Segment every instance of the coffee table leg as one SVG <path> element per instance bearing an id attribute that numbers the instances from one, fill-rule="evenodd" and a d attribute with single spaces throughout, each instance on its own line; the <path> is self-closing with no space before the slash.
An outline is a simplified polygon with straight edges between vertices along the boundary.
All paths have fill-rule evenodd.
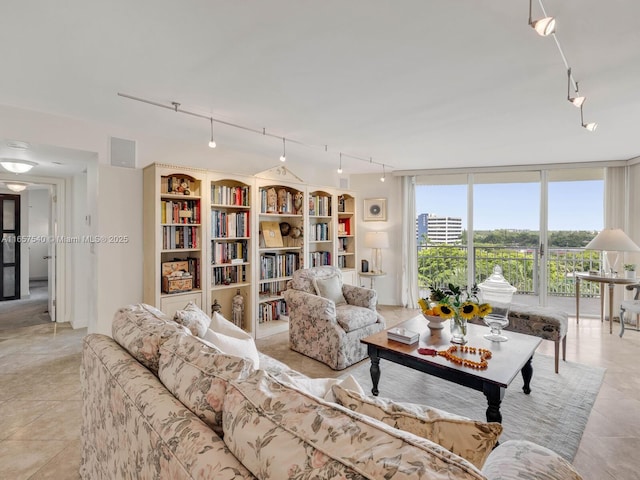
<path id="1" fill-rule="evenodd" d="M 377 354 L 377 350 L 371 349 L 369 352 L 370 361 L 371 361 L 370 373 L 372 381 L 373 386 L 372 391 L 373 396 L 377 396 L 379 392 L 378 387 L 380 376 L 380 369 L 379 365 L 380 359 Z"/>
<path id="2" fill-rule="evenodd" d="M 494 384 L 484 383 L 483 388 L 483 393 L 487 399 L 488 405 L 486 412 L 486 417 L 488 422 L 495 422 L 502 423 L 502 416 L 500 412 L 500 407 L 504 392 L 505 389 Z"/>
<path id="3" fill-rule="evenodd" d="M 533 356 L 529 358 L 529 359 L 522 368 L 521 372 L 524 384 L 523 389 L 524 393 L 528 395 L 531 391 L 530 384 L 533 373 L 532 360 Z"/>

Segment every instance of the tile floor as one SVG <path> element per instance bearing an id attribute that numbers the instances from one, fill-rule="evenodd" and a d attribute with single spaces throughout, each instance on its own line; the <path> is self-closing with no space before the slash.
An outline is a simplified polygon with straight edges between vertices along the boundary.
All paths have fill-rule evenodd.
<path id="1" fill-rule="evenodd" d="M 80 454 L 79 430 L 81 401 L 78 372 L 80 361 L 81 340 L 87 330 L 73 330 L 66 324 L 60 324 L 54 333 L 54 325 L 44 325 L 0 332 L 0 480 L 77 479 Z M 640 353 L 640 332 L 627 331 L 622 339 L 615 333 L 610 335 L 597 319 L 581 319 L 579 327 L 570 319 L 567 360 L 607 368 L 605 378 L 585 430 L 574 464 L 586 480 L 640 480 L 640 371 L 637 360 Z M 277 352 L 296 363 L 293 367 L 311 373 L 324 372 L 321 364 L 288 350 L 286 333 L 258 341 L 258 345 Z M 416 313 L 405 309 L 381 306 L 381 311 L 391 325 Z M 553 343 L 544 341 L 538 352 L 553 356 Z"/>

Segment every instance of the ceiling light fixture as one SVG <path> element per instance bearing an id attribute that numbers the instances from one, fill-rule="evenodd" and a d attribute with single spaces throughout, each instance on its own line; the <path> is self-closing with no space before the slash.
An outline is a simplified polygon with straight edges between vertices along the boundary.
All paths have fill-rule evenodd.
<path id="1" fill-rule="evenodd" d="M 213 149 L 214 148 L 216 148 L 216 143 L 214 139 L 213 130 L 213 118 L 210 118 L 211 132 L 211 138 L 208 144 L 209 147 Z"/>
<path id="2" fill-rule="evenodd" d="M 162 108 L 171 110 L 177 113 L 181 113 L 192 116 L 205 119 L 211 122 L 214 122 L 245 131 L 254 133 L 283 140 L 283 154 L 281 157 L 281 161 L 285 162 L 286 158 L 284 144 L 287 142 L 292 143 L 310 148 L 322 148 L 325 152 L 329 151 L 327 144 L 317 145 L 319 144 L 312 144 L 289 138 L 285 138 L 281 135 L 273 133 L 267 131 L 265 127 L 258 129 L 242 125 L 218 118 L 187 110 L 181 107 L 181 103 L 173 101 L 167 104 L 145 99 L 127 94 L 118 92 L 117 95 L 121 97 L 155 106 Z M 366 158 L 357 155 L 349 154 L 342 152 L 342 156 L 365 162 L 378 165 L 383 165 L 379 162 L 373 162 L 370 158 Z M 393 167 L 387 164 L 391 169 Z"/>
<path id="3" fill-rule="evenodd" d="M 17 174 L 21 173 L 25 173 L 31 170 L 37 163 L 29 161 L 16 159 L 6 158 L 0 159 L 0 165 L 8 171 Z"/>
<path id="4" fill-rule="evenodd" d="M 575 83 L 575 97 L 571 97 L 570 90 L 572 79 L 571 68 L 567 69 L 568 75 L 567 99 L 571 103 L 578 108 L 581 108 L 583 103 L 587 98 L 579 95 L 579 89 L 577 80 Z"/>
<path id="5" fill-rule="evenodd" d="M 281 156 L 280 155 L 280 160 L 281 162 L 285 162 L 286 160 L 286 141 L 284 137 L 282 137 L 283 145 L 283 152 Z"/>
<path id="6" fill-rule="evenodd" d="M 533 21 L 532 16 L 532 0 L 529 0 L 529 18 L 528 23 L 539 35 L 543 36 L 547 36 L 551 34 L 555 33 L 556 22 L 555 18 L 550 16 L 546 16 L 538 20 Z"/>
<path id="7" fill-rule="evenodd" d="M 20 182 L 12 182 L 10 183 L 5 183 L 6 187 L 10 190 L 14 192 L 20 192 L 26 189 L 29 184 Z"/>
<path id="8" fill-rule="evenodd" d="M 584 123 L 583 112 L 583 108 L 584 107 L 580 106 L 581 124 L 585 129 L 592 132 L 596 130 L 598 126 L 598 124 L 594 122 L 587 123 L 587 124 Z"/>
<path id="9" fill-rule="evenodd" d="M 338 175 L 343 173 L 342 164 L 342 153 L 340 153 L 339 156 L 339 166 L 337 170 Z"/>
<path id="10" fill-rule="evenodd" d="M 385 182 L 386 177 L 385 166 L 386 165 L 382 164 L 382 168 L 383 174 L 381 178 L 380 179 L 381 182 Z"/>

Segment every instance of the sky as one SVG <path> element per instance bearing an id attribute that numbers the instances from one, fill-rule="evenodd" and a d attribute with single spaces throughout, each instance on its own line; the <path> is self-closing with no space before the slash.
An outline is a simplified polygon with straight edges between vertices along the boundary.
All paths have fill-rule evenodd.
<path id="1" fill-rule="evenodd" d="M 502 183 L 500 184 L 480 184 L 474 186 L 474 230 L 516 229 L 529 230 L 539 230 L 540 213 L 540 183 Z M 570 230 L 602 230 L 604 222 L 603 202 L 604 188 L 603 180 L 591 181 L 549 182 L 549 231 Z M 431 213 L 440 216 L 461 217 L 463 221 L 463 229 L 467 227 L 466 198 L 467 185 L 424 186 L 419 184 L 416 188 L 416 214 Z"/>

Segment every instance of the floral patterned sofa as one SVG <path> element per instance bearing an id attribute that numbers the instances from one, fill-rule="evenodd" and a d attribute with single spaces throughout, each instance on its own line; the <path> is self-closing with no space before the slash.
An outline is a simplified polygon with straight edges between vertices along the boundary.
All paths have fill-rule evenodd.
<path id="1" fill-rule="evenodd" d="M 312 479 L 466 479 L 482 480 L 537 479 L 580 480 L 570 464 L 549 450 L 528 442 L 508 441 L 493 449 L 501 425 L 475 422 L 441 412 L 438 418 L 421 417 L 420 429 L 432 431 L 442 422 L 455 429 L 442 438 L 444 430 L 440 427 L 434 441 L 404 430 L 406 420 L 393 404 L 379 404 L 335 382 L 329 390 L 335 397 L 332 401 L 312 393 L 308 384 L 324 379 L 310 379 L 261 353 L 258 368 L 248 359 L 224 353 L 153 307 L 141 304 L 120 308 L 113 320 L 112 338 L 101 334 L 88 334 L 84 341 L 81 376 L 83 398 L 81 435 L 82 445 L 81 478 L 94 480 L 107 479 Z M 461 425 L 483 434 L 467 436 L 472 448 L 462 446 L 455 431 Z M 357 403 L 366 403 L 370 416 L 358 410 Z M 394 407 L 380 416 L 376 412 L 390 405 Z M 477 450 L 481 446 L 489 450 L 478 457 Z M 340 394 L 351 398 L 339 405 Z M 427 407 L 420 407 L 417 415 L 424 415 Z"/>
<path id="2" fill-rule="evenodd" d="M 335 370 L 341 370 L 367 357 L 367 348 L 360 340 L 385 328 L 384 318 L 376 311 L 377 293 L 371 289 L 343 284 L 340 269 L 330 266 L 323 266 L 296 270 L 284 293 L 289 311 L 289 343 L 291 349 L 324 363 Z"/>

